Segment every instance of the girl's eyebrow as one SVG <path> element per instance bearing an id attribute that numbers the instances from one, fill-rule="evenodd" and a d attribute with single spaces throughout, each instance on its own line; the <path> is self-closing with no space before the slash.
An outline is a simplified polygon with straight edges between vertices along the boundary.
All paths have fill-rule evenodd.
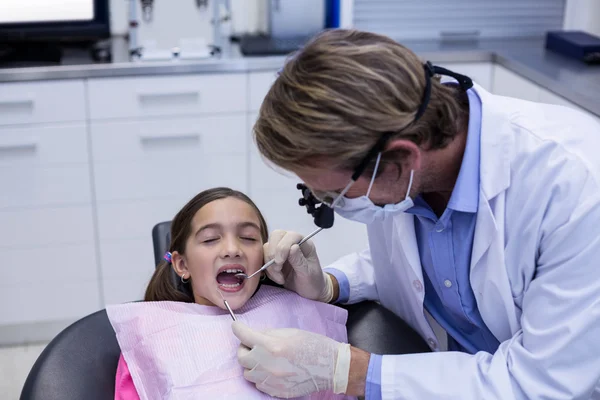
<path id="1" fill-rule="evenodd" d="M 243 229 L 241 228 L 252 227 L 260 231 L 260 228 L 256 223 L 248 221 L 247 222 L 243 222 L 238 224 L 238 228 Z"/>
<path id="2" fill-rule="evenodd" d="M 221 229 L 221 225 L 217 223 L 211 223 L 200 227 L 195 234 L 195 236 L 202 232 L 204 230 L 213 228 L 216 229 Z"/>
<path id="3" fill-rule="evenodd" d="M 222 229 L 222 225 L 218 223 L 212 223 L 201 226 L 194 235 L 196 236 L 203 231 L 207 229 Z M 241 229 L 249 227 L 255 228 L 255 229 L 260 231 L 260 227 L 255 223 L 250 221 L 246 221 L 237 224 L 238 229 Z"/>

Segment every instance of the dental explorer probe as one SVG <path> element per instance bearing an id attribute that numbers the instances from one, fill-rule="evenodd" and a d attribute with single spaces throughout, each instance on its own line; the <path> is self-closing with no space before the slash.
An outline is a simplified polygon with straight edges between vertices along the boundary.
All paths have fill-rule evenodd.
<path id="1" fill-rule="evenodd" d="M 244 273 L 238 273 L 234 276 L 237 276 L 245 279 L 249 279 L 256 275 L 257 274 L 263 271 L 270 266 L 275 263 L 275 259 L 272 259 L 263 266 L 258 270 L 250 275 L 249 276 Z M 299 242 L 297 243 L 299 246 L 303 244 L 322 230 L 323 230 L 323 228 L 319 228 L 314 231 L 305 237 Z"/>
<path id="2" fill-rule="evenodd" d="M 220 289 L 217 286 L 217 290 L 223 300 L 224 304 L 231 316 L 234 321 L 236 321 L 236 319 L 235 315 L 229 305 L 227 301 L 224 297 Z"/>

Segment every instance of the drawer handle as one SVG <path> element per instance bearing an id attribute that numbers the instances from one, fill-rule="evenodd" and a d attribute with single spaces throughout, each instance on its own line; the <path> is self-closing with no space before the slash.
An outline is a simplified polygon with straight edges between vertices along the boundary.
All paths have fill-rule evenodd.
<path id="1" fill-rule="evenodd" d="M 4 110 L 8 112 L 14 112 L 19 110 L 23 111 L 27 111 L 32 112 L 34 105 L 34 101 L 30 99 L 24 99 L 22 100 L 0 101 L 0 110 Z"/>
<path id="2" fill-rule="evenodd" d="M 12 151 L 16 152 L 21 151 L 21 152 L 28 151 L 35 151 L 37 147 L 37 143 L 35 142 L 22 142 L 20 143 L 17 142 L 13 143 L 0 143 L 0 151 L 7 152 L 12 152 Z"/>
<path id="3" fill-rule="evenodd" d="M 178 144 L 176 143 L 184 144 L 188 145 L 198 143 L 200 140 L 200 134 L 193 132 L 191 133 L 176 133 L 172 134 L 168 133 L 164 134 L 146 134 L 140 135 L 140 140 L 143 145 L 148 145 L 150 146 L 155 145 Z"/>
<path id="4" fill-rule="evenodd" d="M 197 103 L 199 99 L 199 93 L 196 91 L 183 91 L 181 92 L 143 93 L 139 93 L 138 96 L 139 102 L 146 105 L 162 105 L 166 102 L 182 104 L 180 103 Z"/>

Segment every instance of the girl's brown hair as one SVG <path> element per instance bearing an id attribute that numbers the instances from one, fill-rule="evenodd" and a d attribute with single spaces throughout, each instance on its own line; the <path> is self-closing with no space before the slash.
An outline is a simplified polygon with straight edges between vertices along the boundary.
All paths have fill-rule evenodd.
<path id="1" fill-rule="evenodd" d="M 334 29 L 320 33 L 289 59 L 263 101 L 258 118 L 253 129 L 257 146 L 262 155 L 277 166 L 292 171 L 303 168 L 313 160 L 326 159 L 332 168 L 352 170 L 356 167 L 384 132 L 395 132 L 390 139 L 404 138 L 430 148 L 441 148 L 447 145 L 464 125 L 465 114 L 468 110 L 468 100 L 464 91 L 440 83 L 439 77 L 432 78 L 430 102 L 422 115 L 415 124 L 415 116 L 423 100 L 426 84 L 424 64 L 412 51 L 386 36 L 354 30 Z M 395 155 L 383 153 L 381 163 L 395 162 Z M 366 169 L 372 171 L 372 165 Z"/>
<path id="2" fill-rule="evenodd" d="M 264 244 L 268 239 L 267 224 L 262 214 L 254 202 L 247 196 L 241 192 L 226 187 L 218 187 L 201 192 L 189 201 L 176 215 L 172 221 L 170 230 L 171 238 L 168 251 L 172 253 L 176 251 L 184 255 L 186 243 L 191 233 L 191 226 L 193 218 L 200 209 L 213 201 L 232 197 L 240 200 L 248 204 L 255 210 L 260 222 L 260 235 Z M 144 301 L 178 301 L 191 303 L 195 302 L 191 286 L 191 280 L 187 283 L 183 284 L 174 272 L 171 264 L 163 260 L 157 267 L 149 283 L 144 296 Z"/>

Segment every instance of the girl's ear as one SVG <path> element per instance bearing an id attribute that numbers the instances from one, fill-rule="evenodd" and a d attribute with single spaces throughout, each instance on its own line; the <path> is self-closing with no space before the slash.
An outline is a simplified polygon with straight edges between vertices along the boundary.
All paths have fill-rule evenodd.
<path id="1" fill-rule="evenodd" d="M 183 275 L 184 279 L 189 278 L 189 271 L 186 262 L 185 257 L 181 254 L 176 251 L 172 253 L 172 266 L 178 276 L 182 277 Z"/>

